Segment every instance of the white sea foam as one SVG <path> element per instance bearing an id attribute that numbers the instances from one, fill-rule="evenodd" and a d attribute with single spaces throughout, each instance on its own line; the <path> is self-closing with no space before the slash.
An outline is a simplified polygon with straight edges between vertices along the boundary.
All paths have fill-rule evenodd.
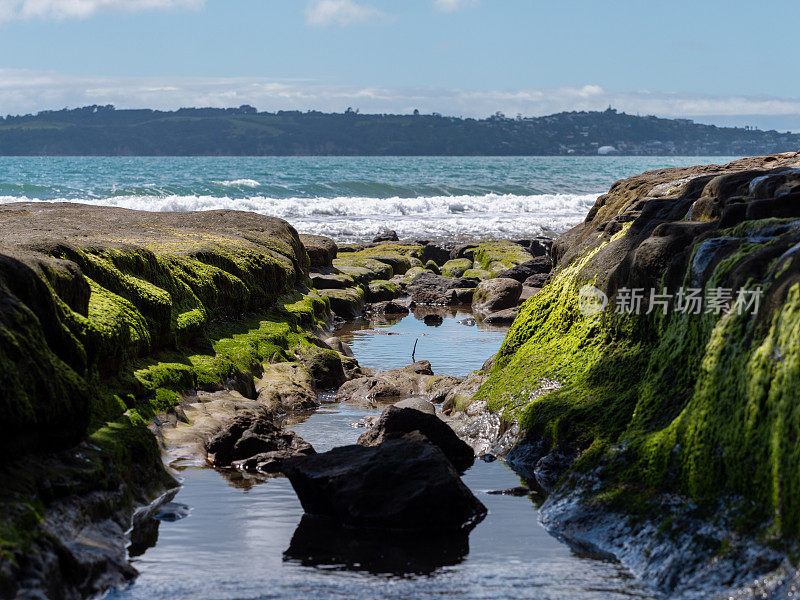
<path id="1" fill-rule="evenodd" d="M 255 188 L 261 185 L 259 181 L 251 179 L 238 179 L 234 180 L 231 180 L 213 181 L 213 183 L 227 187 L 238 187 Z"/>
<path id="2" fill-rule="evenodd" d="M 302 232 L 322 234 L 343 240 L 362 240 L 371 238 L 378 231 L 387 227 L 396 230 L 402 238 L 418 238 L 439 239 L 471 237 L 528 237 L 547 231 L 561 232 L 581 222 L 598 195 L 557 194 L 521 195 L 488 194 L 480 196 L 437 196 L 406 198 L 343 197 L 321 198 L 274 198 L 259 196 L 236 198 L 209 196 L 122 196 L 99 199 L 55 199 L 47 201 L 58 202 L 67 201 L 151 211 L 191 211 L 225 209 L 250 211 L 286 219 Z M 33 201 L 37 199 L 0 195 L 0 203 Z"/>

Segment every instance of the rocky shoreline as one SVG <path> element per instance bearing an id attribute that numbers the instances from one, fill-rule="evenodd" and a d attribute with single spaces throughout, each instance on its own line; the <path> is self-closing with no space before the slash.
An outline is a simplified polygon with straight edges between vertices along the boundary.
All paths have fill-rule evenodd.
<path id="1" fill-rule="evenodd" d="M 389 232 L 369 244 L 340 246 L 325 237 L 300 235 L 285 221 L 242 212 L 152 213 L 76 205 L 21 203 L 0 207 L 5 229 L 0 242 L 0 377 L 7 392 L 0 401 L 0 446 L 10 458 L 0 471 L 0 597 L 83 598 L 134 578 L 125 549 L 156 510 L 168 505 L 177 484 L 164 464 L 210 460 L 216 466 L 266 477 L 285 471 L 315 519 L 334 505 L 338 525 L 387 524 L 386 513 L 353 508 L 353 478 L 331 478 L 331 465 L 348 463 L 396 472 L 410 446 L 441 485 L 418 483 L 465 508 L 449 525 L 469 527 L 482 513 L 457 479 L 463 465 L 451 442 L 441 442 L 442 426 L 474 457 L 503 457 L 544 499 L 542 521 L 554 534 L 583 552 L 616 557 L 646 582 L 676 598 L 789 598 L 796 590 L 800 508 L 796 502 L 800 385 L 800 154 L 790 153 L 713 166 L 655 171 L 616 183 L 579 225 L 552 242 L 539 239 L 452 245 L 400 241 Z M 380 373 L 361 368 L 330 326 L 366 315 L 391 319 L 415 309 L 430 327 L 440 323 L 439 307 L 466 305 L 486 324 L 512 325 L 499 354 L 465 379 L 436 376 L 424 362 Z M 360 444 L 321 454 L 278 426 L 279 418 L 319 407 L 323 394 L 386 409 L 369 423 Z M 664 296 L 681 289 L 759 291 L 762 311 L 709 310 L 682 314 L 669 302 L 645 312 L 619 310 L 619 294 L 652 289 Z M 585 309 L 587 284 L 594 300 L 607 299 L 598 311 Z M 399 512 L 411 523 L 419 516 L 411 502 Z"/>
<path id="2" fill-rule="evenodd" d="M 242 411 L 263 410 L 274 416 L 312 409 L 320 404 L 319 395 L 364 374 L 339 340 L 319 338 L 333 320 L 360 317 L 364 300 L 396 299 L 417 274 L 434 275 L 436 262 L 420 265 L 424 244 L 374 244 L 337 257 L 332 240 L 299 235 L 282 220 L 231 211 L 179 214 L 151 213 L 67 204 L 19 203 L 0 208 L 5 224 L 0 261 L 0 287 L 5 301 L 0 315 L 6 339 L 2 351 L 4 389 L 13 391 L 2 402 L 2 448 L 18 457 L 1 467 L 5 489 L 0 495 L 0 597 L 80 598 L 100 593 L 135 576 L 126 555 L 128 525 L 143 521 L 169 499 L 177 483 L 163 466 L 161 453 L 167 448 L 170 457 L 204 460 L 210 438 L 229 425 Z M 313 281 L 324 271 L 351 287 L 314 290 Z M 502 266 L 512 267 L 531 254 L 523 252 Z M 502 250 L 522 246 L 504 242 Z M 438 283 L 446 289 L 453 278 Z"/>

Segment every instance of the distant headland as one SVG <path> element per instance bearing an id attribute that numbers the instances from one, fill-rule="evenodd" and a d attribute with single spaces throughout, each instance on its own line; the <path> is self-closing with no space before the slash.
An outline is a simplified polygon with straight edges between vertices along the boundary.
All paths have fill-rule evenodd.
<path id="1" fill-rule="evenodd" d="M 40 112 L 34 115 L 0 117 L 0 156 L 60 155 L 73 156 L 300 156 L 304 155 L 377 156 L 471 156 L 644 155 L 725 156 L 769 154 L 800 149 L 800 134 L 699 124 L 690 120 L 631 115 L 611 109 L 600 112 L 565 112 L 543 117 L 507 117 L 500 113 L 484 119 L 450 117 L 437 114 L 362 114 L 349 108 L 345 113 L 301 112 L 297 111 L 259 112 L 251 105 L 225 109 L 209 108 L 183 108 L 172 112 L 145 109 L 117 110 L 113 105 Z"/>

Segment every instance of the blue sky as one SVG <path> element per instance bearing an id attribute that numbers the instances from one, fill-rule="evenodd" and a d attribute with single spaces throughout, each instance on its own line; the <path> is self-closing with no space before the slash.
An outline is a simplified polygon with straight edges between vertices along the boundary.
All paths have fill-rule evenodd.
<path id="1" fill-rule="evenodd" d="M 228 106 L 249 103 L 263 110 L 290 109 L 342 110 L 350 105 L 366 112 L 438 111 L 449 114 L 483 116 L 501 110 L 509 114 L 545 114 L 562 110 L 602 108 L 610 104 L 628 112 L 693 117 L 704 121 L 800 129 L 800 83 L 794 63 L 794 24 L 800 23 L 800 2 L 775 0 L 767 6 L 749 1 L 564 0 L 560 2 L 527 0 L 0 0 L 0 113 L 16 113 L 92 103 L 169 108 L 192 105 Z"/>

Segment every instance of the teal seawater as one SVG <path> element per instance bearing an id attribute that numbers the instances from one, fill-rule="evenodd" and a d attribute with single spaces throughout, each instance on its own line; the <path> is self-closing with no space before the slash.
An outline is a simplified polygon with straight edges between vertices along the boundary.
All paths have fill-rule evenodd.
<path id="1" fill-rule="evenodd" d="M 385 228 L 395 229 L 404 238 L 522 237 L 564 231 L 581 220 L 598 195 L 606 191 L 614 181 L 647 170 L 733 160 L 723 157 L 268 157 L 248 158 L 190 157 L 0 157 L 0 203 L 23 201 L 71 201 L 155 211 L 183 211 L 227 208 L 257 212 L 287 219 L 302 232 L 326 234 L 342 240 L 364 240 Z"/>

